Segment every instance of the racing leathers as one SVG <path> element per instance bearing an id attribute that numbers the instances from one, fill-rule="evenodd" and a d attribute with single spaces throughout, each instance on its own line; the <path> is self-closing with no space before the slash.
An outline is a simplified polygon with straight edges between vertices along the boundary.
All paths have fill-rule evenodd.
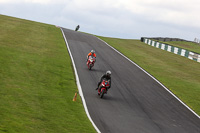
<path id="1" fill-rule="evenodd" d="M 96 59 L 96 54 L 95 53 L 92 53 L 90 52 L 90 53 L 88 53 L 88 55 L 87 55 L 87 60 L 86 60 L 87 63 L 89 56 L 95 57 L 95 59 Z M 95 61 L 96 61 L 96 60 Z"/>
<path id="2" fill-rule="evenodd" d="M 98 82 L 97 90 L 100 84 L 101 84 L 104 79 L 106 79 L 108 81 L 109 79 L 109 82 L 110 86 L 106 89 L 109 89 L 111 87 L 111 76 L 109 76 L 106 74 L 102 75 L 102 76 L 99 83 Z"/>

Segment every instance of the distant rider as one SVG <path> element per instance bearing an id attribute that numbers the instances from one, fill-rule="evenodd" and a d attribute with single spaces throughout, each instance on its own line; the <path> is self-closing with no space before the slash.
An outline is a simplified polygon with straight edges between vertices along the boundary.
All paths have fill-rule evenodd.
<path id="1" fill-rule="evenodd" d="M 90 56 L 94 57 L 96 62 L 96 55 L 94 50 L 91 50 L 90 54 L 89 52 L 87 56 L 87 62 L 89 58 L 89 56 Z"/>
<path id="2" fill-rule="evenodd" d="M 76 31 L 78 31 L 80 27 L 79 25 L 78 25 L 75 30 Z"/>
<path id="3" fill-rule="evenodd" d="M 108 80 L 106 81 L 110 80 L 109 85 L 110 83 L 110 86 L 106 89 L 109 89 L 111 87 L 111 71 L 108 71 L 103 75 L 102 76 L 99 83 L 98 84 L 97 89 L 96 87 L 96 91 L 98 89 L 100 84 L 101 84 L 104 79 Z"/>

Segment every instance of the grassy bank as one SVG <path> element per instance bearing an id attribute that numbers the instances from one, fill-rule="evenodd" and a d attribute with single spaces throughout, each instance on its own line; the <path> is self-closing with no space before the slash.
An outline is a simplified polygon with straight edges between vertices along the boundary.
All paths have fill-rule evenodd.
<path id="1" fill-rule="evenodd" d="M 119 39 L 114 38 L 98 37 L 105 41 L 112 46 L 125 55 L 144 69 L 152 75 L 162 83 L 168 88 L 185 103 L 199 115 L 200 115 L 200 63 L 191 60 L 181 56 L 170 53 L 154 47 L 148 45 L 144 43 L 139 40 L 135 40 Z"/>
<path id="2" fill-rule="evenodd" d="M 86 115 L 80 98 L 77 96 L 77 102 L 72 101 L 74 95 L 77 90 L 73 73 L 71 61 L 63 38 L 60 29 L 54 26 L 10 17 L 6 16 L 0 15 L 0 81 L 0 132 L 22 132 L 35 133 L 54 132 L 63 133 L 61 132 L 83 133 L 96 132 Z"/>

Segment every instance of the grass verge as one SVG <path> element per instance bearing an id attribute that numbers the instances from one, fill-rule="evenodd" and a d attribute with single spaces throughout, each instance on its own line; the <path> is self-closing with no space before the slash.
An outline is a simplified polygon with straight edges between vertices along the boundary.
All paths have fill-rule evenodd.
<path id="1" fill-rule="evenodd" d="M 77 133 L 93 133 L 95 130 L 85 114 L 80 97 L 78 97 L 76 102 L 72 101 L 74 95 L 77 90 L 73 73 L 71 61 L 63 38 L 60 29 L 54 26 L 10 17 L 2 15 L 0 15 L 0 83 L 0 132 L 24 132 L 33 133 L 56 132 L 60 133 L 64 132 Z"/>
<path id="2" fill-rule="evenodd" d="M 134 40 L 122 39 L 102 37 L 98 36 L 100 38 L 105 41 L 112 46 L 136 63 L 157 79 L 169 89 L 185 103 L 199 115 L 200 115 L 200 71 L 199 66 L 200 68 L 200 63 L 197 62 L 178 55 L 150 46 L 144 43 L 139 40 Z"/>

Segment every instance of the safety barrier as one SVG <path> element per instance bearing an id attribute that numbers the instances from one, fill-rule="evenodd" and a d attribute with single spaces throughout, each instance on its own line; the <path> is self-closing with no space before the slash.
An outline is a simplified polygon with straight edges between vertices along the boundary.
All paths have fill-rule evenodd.
<path id="1" fill-rule="evenodd" d="M 175 54 L 177 54 L 188 58 L 195 61 L 200 62 L 200 54 L 193 52 L 180 48 L 166 44 L 155 41 L 148 38 L 141 38 L 141 41 L 151 46 L 162 49 L 163 50 L 174 53 Z"/>

